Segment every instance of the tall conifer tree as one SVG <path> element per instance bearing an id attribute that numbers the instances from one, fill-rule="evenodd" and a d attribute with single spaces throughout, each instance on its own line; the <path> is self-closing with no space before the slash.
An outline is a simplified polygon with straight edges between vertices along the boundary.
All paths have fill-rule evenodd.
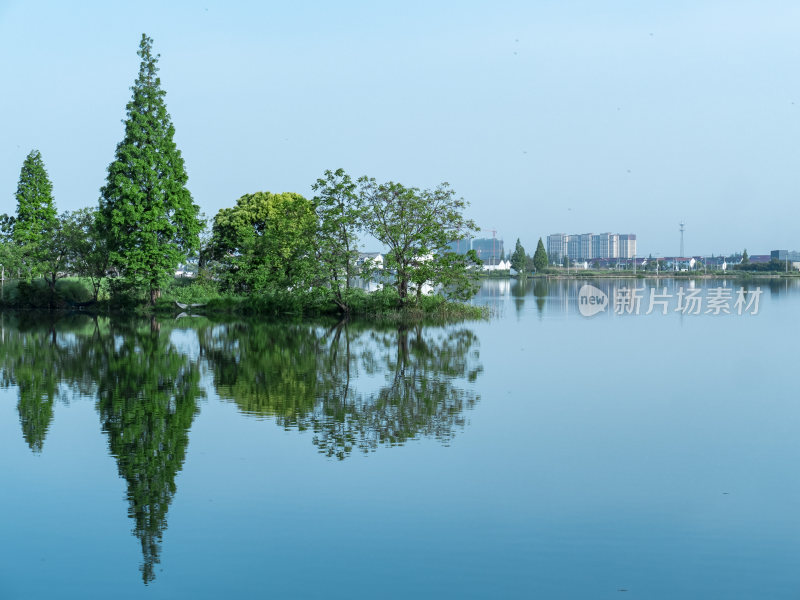
<path id="1" fill-rule="evenodd" d="M 534 267 L 538 273 L 543 270 L 547 268 L 548 262 L 548 258 L 541 236 L 538 241 L 537 247 L 533 257 Z"/>
<path id="2" fill-rule="evenodd" d="M 43 264 L 47 257 L 48 246 L 58 226 L 57 212 L 52 193 L 52 185 L 45 168 L 41 153 L 37 150 L 32 150 L 25 159 L 22 166 L 16 194 L 17 212 L 12 227 L 12 240 L 19 249 L 27 277 L 29 278 L 41 275 L 44 268 Z"/>
<path id="3" fill-rule="evenodd" d="M 126 106 L 125 137 L 117 146 L 114 161 L 109 165 L 106 185 L 102 188 L 98 223 L 108 239 L 109 257 L 118 268 L 127 283 L 148 289 L 151 304 L 160 296 L 160 289 L 173 274 L 180 261 L 199 246 L 199 234 L 202 229 L 198 206 L 194 203 L 186 185 L 188 179 L 181 154 L 173 139 L 175 130 L 167 111 L 157 65 L 159 55 L 152 55 L 152 39 L 143 34 L 138 53 L 141 60 L 138 76 L 132 88 L 133 96 Z"/>

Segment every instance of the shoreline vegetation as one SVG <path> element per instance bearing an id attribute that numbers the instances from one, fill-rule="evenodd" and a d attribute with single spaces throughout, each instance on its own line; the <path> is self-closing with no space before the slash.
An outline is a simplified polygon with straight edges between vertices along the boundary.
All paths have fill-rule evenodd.
<path id="1" fill-rule="evenodd" d="M 93 299 L 90 285 L 80 278 L 63 278 L 56 281 L 54 290 L 42 279 L 30 281 L 8 280 L 4 283 L 0 297 L 0 311 L 48 311 L 58 313 L 82 312 L 90 314 L 119 315 L 137 314 L 163 317 L 192 316 L 220 317 L 233 316 L 295 319 L 329 317 L 396 323 L 421 322 L 434 324 L 487 319 L 490 315 L 489 308 L 450 300 L 441 295 L 424 295 L 400 308 L 396 289 L 388 286 L 378 291 L 370 292 L 352 287 L 346 297 L 351 310 L 345 315 L 332 299 L 330 290 L 311 290 L 306 293 L 284 291 L 249 295 L 222 293 L 215 286 L 189 278 L 178 278 L 163 290 L 161 297 L 152 305 L 130 296 L 110 297 L 105 289 L 101 290 L 99 299 Z M 182 309 L 178 303 L 191 306 Z"/>
<path id="2" fill-rule="evenodd" d="M 16 195 L 16 214 L 0 216 L 0 276 L 5 284 L 0 295 L 0 307 L 174 314 L 176 303 L 203 304 L 205 313 L 300 317 L 328 315 L 364 317 L 376 320 L 457 320 L 486 318 L 489 309 L 465 304 L 477 291 L 480 261 L 472 250 L 463 255 L 452 251 L 452 243 L 473 237 L 479 228 L 463 214 L 468 204 L 445 182 L 427 190 L 390 181 L 381 183 L 365 175 L 353 180 L 343 169 L 328 170 L 312 185 L 313 199 L 291 192 L 258 191 L 240 196 L 233 206 L 220 209 L 212 219 L 206 219 L 191 196 L 183 158 L 174 141 L 175 129 L 167 109 L 152 39 L 143 33 L 139 46 L 140 66 L 126 110 L 123 140 L 118 143 L 96 206 L 58 214 L 43 156 L 33 149 L 23 163 Z M 380 265 L 360 254 L 362 239 L 372 239 L 384 249 Z M 382 281 L 383 289 L 369 293 L 353 285 L 357 279 Z"/>

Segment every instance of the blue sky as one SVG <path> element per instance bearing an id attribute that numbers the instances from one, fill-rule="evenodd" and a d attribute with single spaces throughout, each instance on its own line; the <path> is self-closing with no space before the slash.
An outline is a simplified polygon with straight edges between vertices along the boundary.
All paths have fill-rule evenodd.
<path id="1" fill-rule="evenodd" d="M 185 157 L 192 196 L 209 218 L 245 193 L 294 191 L 311 197 L 311 184 L 327 169 L 342 167 L 350 173 L 426 188 L 447 180 L 471 205 L 468 213 L 489 237 L 494 228 L 510 247 L 518 236 L 531 254 L 539 237 L 554 232 L 637 232 L 640 254 L 678 254 L 678 222 L 685 219 L 687 255 L 747 250 L 756 255 L 777 248 L 799 249 L 800 195 L 800 2 L 635 1 L 415 2 L 392 3 L 358 2 L 227 3 L 217 2 L 11 2 L 0 0 L 0 212 L 14 212 L 14 195 L 22 161 L 32 147 L 41 150 L 53 183 L 59 211 L 94 205 L 123 128 L 121 122 L 138 66 L 137 47 L 142 32 L 153 37 L 178 145 Z"/>

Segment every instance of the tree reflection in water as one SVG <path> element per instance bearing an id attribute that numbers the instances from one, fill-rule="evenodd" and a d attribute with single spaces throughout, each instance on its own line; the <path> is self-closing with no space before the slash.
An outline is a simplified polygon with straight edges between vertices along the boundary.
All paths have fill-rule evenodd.
<path id="1" fill-rule="evenodd" d="M 33 452 L 40 453 L 53 418 L 54 404 L 57 399 L 67 400 L 70 396 L 64 386 L 74 375 L 75 359 L 70 353 L 76 336 L 91 324 L 86 318 L 58 319 L 52 315 L 20 313 L 15 315 L 0 314 L 0 386 L 7 388 L 13 385 L 17 387 L 18 401 L 17 407 L 24 440 Z M 74 382 L 81 394 L 84 390 L 85 380 L 79 376 Z"/>
<path id="2" fill-rule="evenodd" d="M 138 323 L 114 324 L 109 334 L 98 340 L 102 350 L 98 357 L 102 362 L 97 381 L 97 404 L 103 431 L 108 435 L 110 452 L 117 460 L 119 473 L 128 485 L 129 516 L 135 520 L 133 533 L 140 541 L 143 555 L 142 576 L 146 584 L 154 578 L 154 566 L 159 563 L 160 546 L 166 523 L 167 510 L 176 491 L 175 479 L 183 464 L 188 443 L 188 431 L 198 410 L 198 401 L 205 395 L 200 386 L 200 374 L 198 365 L 176 349 L 170 341 L 169 333 L 161 330 L 160 324 L 154 320 L 148 326 Z"/>
<path id="3" fill-rule="evenodd" d="M 216 390 L 221 398 L 234 401 L 245 414 L 273 418 L 281 427 L 314 431 L 313 443 L 327 456 L 344 459 L 355 449 L 367 452 L 381 445 L 397 445 L 419 436 L 432 436 L 446 443 L 465 422 L 464 411 L 474 406 L 479 397 L 468 387 L 461 388 L 459 382 L 473 382 L 480 372 L 477 336 L 465 327 L 438 328 L 416 327 L 376 328 L 362 324 L 345 322 L 328 327 L 305 325 L 238 324 L 214 327 L 198 332 L 202 354 L 210 364 Z M 382 375 L 384 380 L 376 391 L 363 390 L 372 378 Z M 364 386 L 360 380 L 362 375 L 368 380 Z"/>
<path id="4" fill-rule="evenodd" d="M 0 315 L 0 386 L 16 386 L 23 437 L 32 450 L 40 453 L 53 417 L 54 401 L 78 396 L 95 398 L 102 428 L 121 477 L 126 481 L 130 516 L 143 553 L 142 578 L 146 584 L 154 579 L 169 506 L 176 492 L 175 478 L 182 468 L 188 447 L 189 431 L 205 391 L 201 386 L 200 365 L 209 366 L 218 396 L 236 403 L 244 414 L 271 419 L 284 428 L 313 431 L 313 442 L 324 455 L 344 459 L 355 450 L 368 452 L 380 446 L 397 445 L 423 435 L 447 442 L 465 423 L 465 412 L 479 400 L 470 385 L 481 372 L 476 334 L 465 327 L 374 327 L 361 323 L 315 324 L 268 324 L 257 322 L 215 324 L 201 318 L 178 321 L 119 320 L 81 315 L 56 319 L 39 315 L 25 317 Z M 197 352 L 183 352 L 173 342 L 172 332 L 178 327 L 197 339 Z"/>

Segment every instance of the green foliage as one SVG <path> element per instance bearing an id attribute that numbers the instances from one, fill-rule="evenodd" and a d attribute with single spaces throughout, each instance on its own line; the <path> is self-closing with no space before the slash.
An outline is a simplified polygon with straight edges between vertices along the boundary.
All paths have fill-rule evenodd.
<path id="1" fill-rule="evenodd" d="M 38 150 L 32 150 L 25 159 L 22 166 L 16 194 L 17 206 L 17 212 L 13 227 L 13 239 L 18 246 L 38 245 L 56 225 L 57 219 L 57 214 L 52 194 L 52 185 L 47 174 L 41 154 Z"/>
<path id="2" fill-rule="evenodd" d="M 746 249 L 744 249 L 742 256 L 741 264 L 746 265 L 750 263 L 749 256 Z"/>
<path id="3" fill-rule="evenodd" d="M 474 252 L 466 255 L 457 255 L 449 250 L 448 243 L 467 238 L 477 229 L 473 222 L 464 218 L 463 211 L 467 204 L 463 199 L 455 197 L 454 191 L 445 182 L 433 190 L 420 190 L 392 182 L 378 184 L 375 179 L 363 177 L 359 181 L 359 195 L 365 209 L 363 216 L 364 230 L 390 249 L 385 256 L 384 269 L 393 273 L 400 305 L 408 305 L 410 284 L 414 285 L 419 299 L 424 284 L 444 286 L 444 293 L 451 297 L 462 298 L 474 292 L 476 278 L 474 269 L 479 263 Z"/>
<path id="4" fill-rule="evenodd" d="M 216 282 L 209 279 L 187 278 L 176 278 L 163 290 L 162 300 L 171 307 L 175 301 L 183 303 L 205 303 L 213 299 L 217 299 L 222 297 Z"/>
<path id="5" fill-rule="evenodd" d="M 199 246 L 199 234 L 202 229 L 198 206 L 194 204 L 186 185 L 188 179 L 181 154 L 173 139 L 175 130 L 166 108 L 157 65 L 158 55 L 152 55 L 152 40 L 143 33 L 138 54 L 141 59 L 139 74 L 133 86 L 133 96 L 126 106 L 125 133 L 123 140 L 117 145 L 114 161 L 109 165 L 106 185 L 101 190 L 98 226 L 106 235 L 110 261 L 121 273 L 129 285 L 140 286 L 148 290 L 151 304 L 158 297 L 161 288 L 172 276 L 180 261 Z"/>
<path id="6" fill-rule="evenodd" d="M 517 239 L 515 249 L 511 256 L 511 267 L 523 276 L 527 271 L 527 258 L 524 247 L 522 245 L 518 237 Z"/>
<path id="7" fill-rule="evenodd" d="M 101 287 L 109 266 L 108 241 L 98 229 L 97 220 L 97 209 L 84 208 L 77 211 L 65 213 L 62 217 L 62 232 L 68 252 L 68 259 L 71 272 L 86 278 L 91 282 L 93 299 L 97 300 Z"/>
<path id="8" fill-rule="evenodd" d="M 769 263 L 750 263 L 749 261 L 745 264 L 744 259 L 741 264 L 732 265 L 731 268 L 738 271 L 765 272 L 772 272 L 776 273 L 785 272 L 787 268 L 786 262 L 778 259 L 772 258 Z M 787 269 L 793 269 L 790 265 Z"/>
<path id="9" fill-rule="evenodd" d="M 538 241 L 537 247 L 533 257 L 534 267 L 537 272 L 541 272 L 547 269 L 548 265 L 548 258 L 541 236 Z"/>
<path id="10" fill-rule="evenodd" d="M 214 218 L 211 240 L 204 252 L 207 265 L 211 260 L 224 289 L 240 293 L 254 293 L 266 290 L 283 291 L 293 288 L 301 291 L 308 288 L 316 277 L 317 267 L 313 250 L 316 230 L 316 218 L 312 203 L 299 194 L 291 193 L 273 194 L 266 191 L 241 196 L 234 207 L 221 209 Z"/>
<path id="11" fill-rule="evenodd" d="M 41 154 L 38 150 L 32 150 L 25 159 L 22 166 L 16 194 L 17 206 L 16 216 L 11 223 L 6 219 L 4 224 L 6 228 L 11 225 L 11 237 L 18 250 L 18 257 L 24 276 L 29 280 L 47 272 L 52 242 L 59 225 L 57 214 L 52 194 L 52 185 L 47 174 Z"/>
<path id="12" fill-rule="evenodd" d="M 318 179 L 312 188 L 317 194 L 313 200 L 317 218 L 316 257 L 320 274 L 332 291 L 334 300 L 344 313 L 350 312 L 350 307 L 346 300 L 346 296 L 356 272 L 356 262 L 358 258 L 358 232 L 364 211 L 357 193 L 357 186 L 343 169 L 339 169 L 334 172 L 326 170 L 323 178 Z"/>
<path id="13" fill-rule="evenodd" d="M 10 308 L 41 309 L 66 308 L 73 304 L 85 302 L 91 298 L 91 294 L 84 282 L 79 279 L 71 278 L 60 279 L 56 282 L 55 289 L 51 290 L 49 286 L 42 278 L 29 281 L 23 279 L 6 282 L 3 288 L 0 306 Z"/>

